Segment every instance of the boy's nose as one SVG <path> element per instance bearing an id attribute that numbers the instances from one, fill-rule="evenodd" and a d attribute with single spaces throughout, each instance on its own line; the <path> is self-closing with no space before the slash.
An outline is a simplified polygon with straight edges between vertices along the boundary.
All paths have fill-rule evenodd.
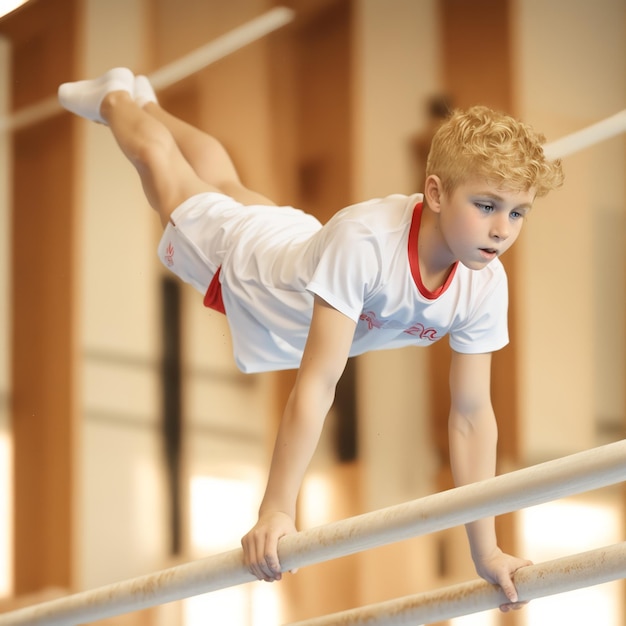
<path id="1" fill-rule="evenodd" d="M 510 225 L 507 219 L 494 219 L 491 225 L 490 234 L 491 237 L 498 240 L 504 240 L 508 238 L 510 233 Z"/>

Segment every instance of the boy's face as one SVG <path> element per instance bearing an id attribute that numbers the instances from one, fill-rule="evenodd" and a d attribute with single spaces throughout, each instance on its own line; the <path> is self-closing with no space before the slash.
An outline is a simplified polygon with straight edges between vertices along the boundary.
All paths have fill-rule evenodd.
<path id="1" fill-rule="evenodd" d="M 439 206 L 441 235 L 454 258 L 473 270 L 483 269 L 487 264 L 510 248 L 519 236 L 525 217 L 532 205 L 536 193 L 532 189 L 524 192 L 506 190 L 482 179 L 477 179 L 460 185 L 449 194 L 441 193 Z"/>

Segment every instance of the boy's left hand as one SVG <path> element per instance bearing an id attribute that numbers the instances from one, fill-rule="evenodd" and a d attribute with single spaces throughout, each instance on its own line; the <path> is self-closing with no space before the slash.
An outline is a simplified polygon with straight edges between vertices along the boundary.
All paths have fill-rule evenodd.
<path id="1" fill-rule="evenodd" d="M 480 559 L 475 559 L 475 564 L 477 572 L 480 576 L 489 582 L 499 585 L 510 602 L 500 605 L 500 611 L 505 612 L 522 608 L 527 602 L 519 602 L 518 595 L 513 580 L 513 574 L 519 569 L 526 566 L 533 565 L 531 561 L 519 558 L 507 554 L 497 548 L 493 553 Z"/>
<path id="2" fill-rule="evenodd" d="M 244 561 L 249 571 L 259 579 L 267 582 L 280 581 L 282 576 L 278 555 L 278 541 L 287 534 L 296 532 L 295 524 L 291 517 L 282 511 L 272 511 L 261 514 L 256 524 L 241 540 L 244 553 Z"/>

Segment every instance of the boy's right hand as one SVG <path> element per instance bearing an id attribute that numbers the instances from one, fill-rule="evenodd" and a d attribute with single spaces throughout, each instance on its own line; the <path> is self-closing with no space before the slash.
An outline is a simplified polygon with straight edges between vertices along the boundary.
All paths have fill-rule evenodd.
<path id="1" fill-rule="evenodd" d="M 256 524 L 241 540 L 244 553 L 244 562 L 249 571 L 260 580 L 271 582 L 281 580 L 282 576 L 277 549 L 279 539 L 288 534 L 295 533 L 296 529 L 293 519 L 285 513 L 277 511 L 261 514 Z"/>

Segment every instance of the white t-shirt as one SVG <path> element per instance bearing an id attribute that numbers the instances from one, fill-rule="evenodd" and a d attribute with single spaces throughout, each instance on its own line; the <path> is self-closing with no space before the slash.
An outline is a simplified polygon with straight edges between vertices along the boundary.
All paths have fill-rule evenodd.
<path id="1" fill-rule="evenodd" d="M 288 207 L 239 207 L 238 218 L 227 248 L 221 250 L 220 259 L 211 264 L 222 264 L 219 278 L 226 315 L 232 332 L 235 359 L 242 372 L 257 372 L 299 367 L 310 324 L 314 293 L 357 323 L 350 354 L 354 356 L 368 351 L 414 345 L 428 345 L 448 334 L 451 348 L 462 353 L 492 352 L 508 344 L 507 316 L 508 298 L 506 273 L 498 258 L 480 271 L 471 270 L 458 263 L 442 288 L 432 294 L 421 283 L 417 250 L 422 195 L 394 195 L 353 205 L 338 212 L 323 226 L 309 215 Z M 225 196 L 209 194 L 225 203 Z M 183 215 L 178 214 L 175 221 L 185 220 Z"/>

